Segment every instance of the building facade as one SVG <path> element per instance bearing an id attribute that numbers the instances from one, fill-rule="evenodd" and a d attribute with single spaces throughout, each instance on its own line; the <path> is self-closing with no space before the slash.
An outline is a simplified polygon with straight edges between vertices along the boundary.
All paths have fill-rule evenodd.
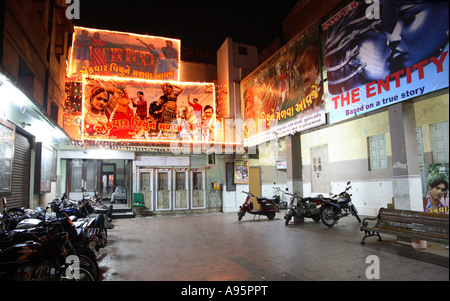
<path id="1" fill-rule="evenodd" d="M 430 74 L 411 71 L 412 66 L 395 72 L 391 63 L 391 76 L 398 76 L 397 80 L 379 74 L 362 86 L 371 97 L 373 82 L 387 85 L 376 92 L 387 96 L 374 105 L 389 104 L 377 109 L 358 114 L 358 109 L 346 111 L 348 116 L 338 121 L 334 120 L 336 108 L 354 102 L 364 110 L 371 105 L 362 108 L 360 103 L 366 91 L 358 89 L 342 89 L 350 94 L 333 92 L 334 85 L 351 80 L 360 71 L 344 73 L 339 77 L 331 77 L 342 68 L 347 68 L 359 60 L 366 63 L 359 66 L 365 73 L 372 63 L 368 57 L 356 57 L 349 51 L 355 49 L 364 54 L 367 39 L 362 38 L 367 32 L 358 32 L 362 27 L 374 25 L 367 35 L 378 32 L 370 38 L 371 47 L 376 47 L 378 39 L 387 39 L 382 30 L 391 34 L 389 39 L 391 50 L 394 46 L 392 34 L 398 34 L 396 43 L 400 42 L 403 35 L 399 26 L 401 20 L 393 16 L 386 16 L 387 12 L 399 12 L 403 7 L 383 1 L 377 2 L 381 7 L 370 7 L 362 1 L 330 1 L 324 2 L 300 1 L 284 21 L 285 40 L 290 41 L 264 63 L 275 59 L 293 44 L 298 43 L 309 29 L 318 28 L 321 38 L 320 44 L 323 64 L 320 74 L 323 80 L 326 122 L 316 127 L 301 131 L 293 131 L 288 136 L 269 140 L 256 146 L 264 150 L 259 152 L 259 159 L 248 159 L 249 167 L 260 170 L 263 194 L 270 195 L 275 176 L 286 181 L 289 188 L 304 196 L 342 192 L 348 180 L 352 182 L 353 201 L 362 215 L 375 215 L 380 207 L 392 206 L 396 208 L 423 211 L 425 206 L 431 171 L 438 166 L 442 177 L 448 181 L 448 165 L 449 157 L 448 142 L 449 114 L 448 77 L 443 76 L 441 83 L 434 85 L 435 89 L 427 93 L 420 92 L 428 77 L 435 78 L 448 70 L 448 22 L 444 21 L 441 37 L 435 37 L 436 41 L 442 40 L 433 57 L 418 62 L 415 66 L 426 73 L 429 65 Z M 358 29 L 346 28 L 345 18 L 351 19 L 360 16 Z M 332 60 L 334 55 L 346 47 L 350 50 L 333 66 Z M 447 5 L 443 2 L 429 3 L 421 9 L 428 10 Z M 395 86 L 408 87 L 396 95 L 388 95 Z M 280 160 L 287 162 L 284 172 L 275 167 Z M 335 39 L 327 39 L 330 29 L 337 27 Z M 425 28 L 416 40 L 423 41 L 427 35 Z M 266 70 L 263 63 L 252 75 Z M 375 57 L 382 62 L 383 57 L 381 49 Z M 438 68 L 427 63 L 439 59 Z M 407 100 L 391 104 L 401 97 L 406 98 L 411 93 Z M 380 13 L 376 18 L 363 17 L 368 15 Z M 387 19 L 391 22 L 390 28 L 385 24 Z M 331 51 L 333 43 L 339 46 Z M 275 62 L 283 65 L 282 58 Z M 415 81 L 419 87 L 412 88 Z M 448 194 L 446 209 L 448 213 Z M 377 45 L 389 45 L 381 42 Z M 288 84 L 295 84 L 295 79 Z M 437 19 L 441 14 L 435 13 Z M 353 37 L 347 40 L 346 35 Z"/>
<path id="2" fill-rule="evenodd" d="M 277 51 L 273 49 L 260 52 L 253 46 L 233 42 L 232 38 L 227 38 L 217 52 L 217 65 L 208 62 L 180 61 L 180 82 L 205 82 L 214 84 L 214 101 L 221 138 L 215 143 L 182 146 L 153 143 L 135 143 L 128 141 L 88 143 L 80 139 L 81 115 L 72 114 L 82 97 L 81 86 L 66 78 L 74 26 L 65 16 L 67 4 L 63 1 L 2 0 L 0 4 L 0 118 L 3 135 L 2 145 L 5 155 L 2 159 L 2 192 L 12 205 L 32 208 L 46 203 L 66 192 L 74 199 L 80 199 L 83 192 L 99 192 L 107 200 L 121 186 L 123 198 L 117 199 L 131 208 L 136 197 L 142 197 L 144 208 L 139 210 L 140 214 L 202 213 L 211 212 L 236 212 L 244 200 L 241 190 L 250 191 L 257 195 L 273 196 L 275 186 L 306 196 L 341 192 L 347 181 L 352 181 L 354 203 L 362 215 L 375 215 L 380 207 L 393 206 L 400 209 L 423 210 L 431 167 L 438 166 L 448 175 L 449 150 L 448 143 L 449 113 L 448 78 L 434 90 L 421 90 L 422 84 L 402 93 L 418 90 L 421 94 L 362 113 L 355 106 L 345 119 L 336 115 L 336 107 L 350 103 L 363 93 L 355 88 L 346 91 L 351 94 L 335 93 L 333 86 L 354 73 L 335 78 L 332 63 L 325 29 L 350 16 L 357 3 L 368 6 L 361 1 L 300 1 L 283 22 L 285 46 Z M 311 29 L 315 30 L 313 35 L 321 54 L 322 64 L 318 71 L 322 80 L 323 101 L 321 125 L 294 130 L 251 145 L 245 145 L 246 99 L 246 82 L 262 70 L 268 70 L 259 77 L 281 84 L 270 91 L 276 99 L 289 100 L 289 93 L 297 92 L 302 95 L 299 56 L 288 62 L 292 75 L 281 80 L 282 64 L 293 45 L 299 45 L 300 55 Z M 378 85 L 364 84 L 370 93 L 384 94 L 397 83 L 396 78 L 379 77 L 373 79 Z M 448 73 L 448 26 L 447 22 L 447 43 L 439 55 L 431 56 L 430 63 Z M 245 179 L 237 178 L 237 164 L 245 163 Z M 345 40 L 351 31 L 339 34 L 335 41 Z M 405 80 L 412 78 L 411 69 L 404 68 Z M 358 49 L 363 53 L 368 45 L 361 42 Z M 287 104 L 279 114 L 290 112 Z M 380 35 L 370 36 L 373 44 Z M 389 33 L 396 29 L 392 20 Z M 269 106 L 261 100 L 260 107 Z M 386 94 L 385 101 L 394 96 Z M 341 48 L 349 47 L 351 40 Z"/>
<path id="3" fill-rule="evenodd" d="M 14 1 L 0 1 L 0 117 L 4 130 L 8 127 L 13 130 L 6 135 L 11 138 L 2 141 L 2 173 L 4 177 L 2 181 L 3 188 L 1 193 L 7 197 L 10 207 L 14 206 L 32 208 L 52 199 L 62 191 L 58 187 L 62 184 L 57 176 L 58 163 L 57 159 L 58 145 L 69 142 L 69 137 L 62 129 L 63 123 L 62 116 L 65 93 L 64 87 L 68 56 L 69 40 L 72 30 L 72 22 L 65 17 L 66 5 L 64 1 L 28 1 L 24 0 Z"/>

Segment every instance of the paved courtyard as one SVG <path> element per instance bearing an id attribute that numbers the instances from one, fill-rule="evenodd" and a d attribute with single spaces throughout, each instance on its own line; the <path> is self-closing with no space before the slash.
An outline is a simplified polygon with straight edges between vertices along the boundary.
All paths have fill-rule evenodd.
<path id="1" fill-rule="evenodd" d="M 448 258 L 450 253 L 440 245 L 432 242 L 427 251 L 418 251 L 409 246 L 396 243 L 394 236 L 382 235 L 384 242 L 378 242 L 376 237 L 368 238 L 365 245 L 360 244 L 363 234 L 359 229 L 360 225 L 354 217 L 341 219 L 335 228 L 327 228 L 321 222 L 317 223 L 307 218 L 304 223 L 284 225 L 284 212 L 278 214 L 274 220 L 268 220 L 265 216 L 258 220 L 247 214 L 242 221 L 238 222 L 236 213 L 224 213 L 184 216 L 164 216 L 113 220 L 115 228 L 108 231 L 109 243 L 101 252 L 99 264 L 102 271 L 102 281 L 357 281 L 368 281 L 366 270 L 370 278 L 378 272 L 380 281 L 424 281 L 449 280 Z M 366 264 L 367 257 L 379 259 L 379 267 L 375 261 L 369 260 Z"/>

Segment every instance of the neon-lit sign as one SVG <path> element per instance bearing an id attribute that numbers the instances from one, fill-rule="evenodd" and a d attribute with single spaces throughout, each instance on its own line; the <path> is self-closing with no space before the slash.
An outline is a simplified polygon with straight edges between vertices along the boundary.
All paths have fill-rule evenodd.
<path id="1" fill-rule="evenodd" d="M 179 81 L 180 77 L 180 54 L 181 44 L 180 40 L 144 35 L 86 28 L 82 27 L 75 27 L 68 77 L 76 79 L 80 79 L 84 76 L 98 75 L 153 80 Z"/>
<path id="2" fill-rule="evenodd" d="M 175 141 L 190 142 L 214 142 L 216 137 L 215 94 L 215 88 L 213 83 L 190 83 L 163 81 L 151 81 L 126 78 L 92 76 L 83 78 L 83 108 L 82 139 L 87 140 L 170 143 Z"/>

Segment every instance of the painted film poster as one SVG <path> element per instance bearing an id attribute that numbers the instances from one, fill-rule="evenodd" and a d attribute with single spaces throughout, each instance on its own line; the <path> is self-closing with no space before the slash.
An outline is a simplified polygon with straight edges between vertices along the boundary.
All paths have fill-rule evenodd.
<path id="1" fill-rule="evenodd" d="M 323 93 L 323 83 L 321 75 L 322 66 L 320 48 L 320 41 L 317 27 L 314 28 L 296 38 L 278 52 L 241 82 L 241 90 L 242 108 L 245 122 L 244 137 L 244 145 L 251 146 L 324 124 L 326 124 Z"/>
<path id="2" fill-rule="evenodd" d="M 169 143 L 174 141 L 191 142 L 204 142 L 215 141 L 216 134 L 215 129 L 215 100 L 214 83 L 190 83 L 158 81 L 151 81 L 110 77 L 98 77 L 85 77 L 83 81 L 83 107 L 82 136 L 83 140 L 145 142 Z"/>
<path id="3" fill-rule="evenodd" d="M 426 193 L 424 204 L 424 208 L 426 212 L 431 212 L 438 213 L 449 214 L 449 192 L 448 188 L 449 178 L 449 164 L 448 163 L 444 164 L 430 164 L 429 169 L 429 173 L 427 179 L 427 185 L 428 189 Z"/>
<path id="4" fill-rule="evenodd" d="M 81 27 L 75 27 L 69 73 L 68 76 L 74 79 L 81 80 L 82 76 L 89 75 L 114 76 L 120 77 L 146 79 L 147 80 L 158 80 L 179 81 L 180 50 L 181 44 L 180 40 L 152 36 L 93 29 Z"/>
<path id="5" fill-rule="evenodd" d="M 234 183 L 237 184 L 248 184 L 249 182 L 249 175 L 248 160 L 239 159 L 235 159 L 235 174 Z"/>
<path id="6" fill-rule="evenodd" d="M 322 25 L 323 31 L 329 95 L 330 123 L 334 123 L 390 105 L 448 87 L 449 83 L 449 15 L 449 0 L 418 1 L 414 0 L 380 0 L 368 5 L 365 1 L 354 1 L 348 5 Z"/>

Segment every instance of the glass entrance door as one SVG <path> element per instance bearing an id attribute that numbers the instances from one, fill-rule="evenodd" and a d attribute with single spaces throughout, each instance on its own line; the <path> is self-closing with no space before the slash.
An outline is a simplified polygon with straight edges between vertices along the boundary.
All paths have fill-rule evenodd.
<path id="1" fill-rule="evenodd" d="M 171 169 L 158 169 L 156 172 L 156 211 L 172 210 L 172 182 Z"/>
<path id="2" fill-rule="evenodd" d="M 145 207 L 149 209 L 151 211 L 153 211 L 153 170 L 139 170 L 138 191 L 140 193 L 142 193 Z"/>
<path id="3" fill-rule="evenodd" d="M 192 198 L 191 207 L 193 209 L 204 209 L 206 206 L 206 201 L 205 203 L 206 198 L 205 181 L 205 171 L 200 169 L 194 169 L 191 173 L 191 179 L 192 177 L 191 183 L 192 183 L 191 187 L 192 195 L 191 200 Z"/>
<path id="4" fill-rule="evenodd" d="M 84 186 L 83 175 L 83 160 L 71 160 L 71 165 L 72 163 L 71 170 L 72 170 L 71 175 L 71 180 L 70 193 L 81 193 Z"/>
<path id="5" fill-rule="evenodd" d="M 69 198 L 75 200 L 81 200 L 83 197 L 83 192 L 87 192 L 92 195 L 98 189 L 97 166 L 97 160 L 71 160 L 70 174 L 68 174 L 68 178 L 70 179 Z"/>
<path id="6" fill-rule="evenodd" d="M 186 169 L 175 169 L 174 172 L 174 193 L 175 191 L 174 200 L 174 210 L 177 210 L 188 209 L 189 204 L 188 201 L 189 196 L 188 193 L 189 186 L 188 185 L 188 170 Z"/>

